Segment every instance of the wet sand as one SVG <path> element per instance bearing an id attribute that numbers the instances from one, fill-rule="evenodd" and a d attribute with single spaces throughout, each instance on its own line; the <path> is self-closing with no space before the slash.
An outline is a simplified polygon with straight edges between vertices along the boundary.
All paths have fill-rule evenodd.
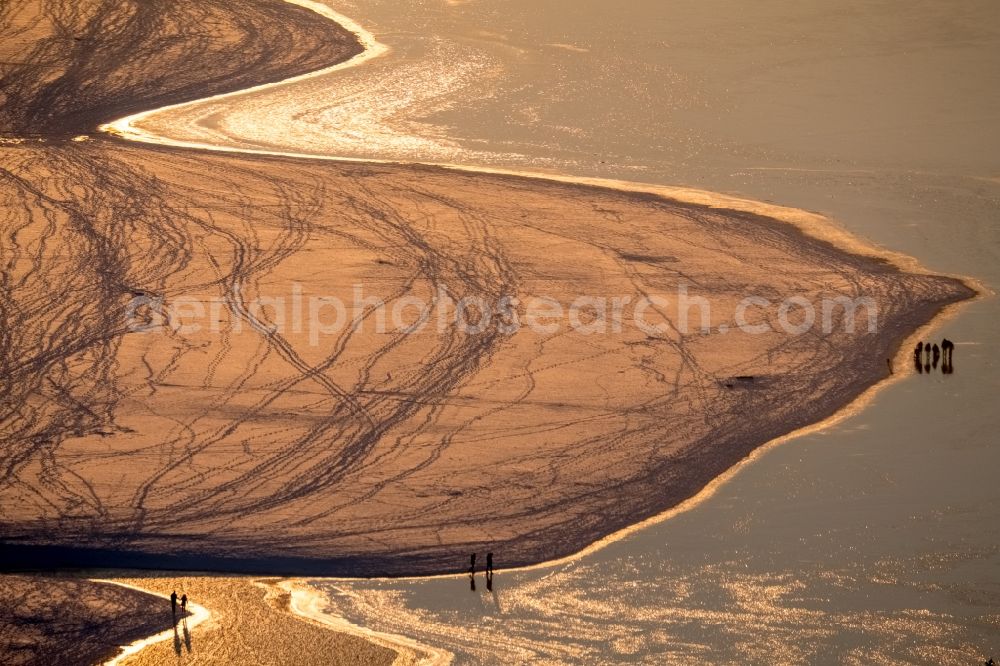
<path id="1" fill-rule="evenodd" d="M 144 575 L 133 572 L 134 578 L 125 574 L 119 581 L 168 596 L 175 589 L 209 610 L 211 618 L 194 627 L 179 622 L 175 636 L 148 646 L 121 661 L 122 666 L 170 664 L 234 664 L 241 663 L 268 664 L 351 664 L 373 666 L 393 664 L 397 653 L 361 638 L 335 631 L 297 615 L 290 609 L 291 595 L 277 580 L 268 578 L 214 577 L 186 574 L 164 574 Z"/>
<path id="2" fill-rule="evenodd" d="M 216 155 L 134 146 L 103 138 L 68 144 L 55 137 L 150 101 L 140 88 L 133 106 L 97 104 L 77 124 L 72 110 L 41 123 L 32 104 L 10 106 L 42 142 L 2 148 L 12 262 L 5 275 L 13 310 L 4 312 L 7 449 L 20 445 L 4 476 L 5 541 L 40 548 L 6 556 L 78 561 L 81 552 L 44 550 L 52 545 L 109 549 L 121 563 L 135 561 L 351 573 L 410 573 L 458 570 L 468 550 L 503 549 L 506 565 L 552 559 L 689 497 L 761 443 L 834 413 L 887 374 L 885 362 L 909 333 L 973 291 L 956 280 L 916 272 L 822 241 L 780 220 L 739 211 L 599 188 L 417 167 L 339 164 L 282 158 Z M 641 296 L 689 285 L 714 304 L 710 331 L 651 336 L 629 326 L 619 335 L 462 333 L 453 326 L 435 334 L 339 335 L 324 346 L 311 345 L 302 331 L 275 334 L 245 303 L 255 295 L 288 295 L 298 283 L 307 295 L 349 296 L 356 284 L 379 285 L 377 295 L 400 304 L 407 295 L 430 299 L 440 286 L 455 296 Z M 877 335 L 748 335 L 721 332 L 735 303 L 744 294 L 791 294 L 815 301 L 831 296 L 869 296 L 879 304 Z M 136 296 L 217 298 L 226 304 L 223 334 L 131 334 L 122 329 L 128 301 Z M 57 99 L 116 64 L 113 56 L 52 88 L 15 87 L 23 100 Z M 74 63 L 81 49 L 44 51 Z M 733 389 L 742 375 L 753 375 L 753 386 Z M 30 80 L 16 65 L 6 80 Z M 280 72 L 308 71 L 296 60 Z"/>
<path id="3" fill-rule="evenodd" d="M 946 305 L 973 294 L 957 280 L 905 272 L 878 258 L 850 253 L 768 217 L 606 189 L 420 167 L 360 165 L 151 149 L 97 138 L 88 142 L 6 148 L 7 203 L 15 228 L 16 285 L 10 301 L 26 304 L 3 322 L 12 335 L 9 404 L 19 426 L 10 440 L 37 442 L 19 454 L 7 475 L 5 539 L 23 546 L 68 546 L 112 550 L 121 564 L 209 562 L 213 568 L 371 574 L 455 571 L 464 566 L 461 553 L 495 547 L 514 565 L 557 557 L 685 499 L 762 443 L 832 414 L 882 377 L 902 338 Z M 682 332 L 670 307 L 657 310 L 664 333 L 651 335 L 627 320 L 619 333 L 591 335 L 569 330 L 466 333 L 450 322 L 441 331 L 356 335 L 349 329 L 313 345 L 308 331 L 270 331 L 271 315 L 249 311 L 252 297 L 288 296 L 296 284 L 305 296 L 337 296 L 350 303 L 355 284 L 393 305 L 446 292 L 452 299 L 551 296 L 568 303 L 579 295 L 640 301 L 650 294 L 674 295 L 681 284 L 712 302 L 710 329 Z M 745 294 L 794 295 L 814 303 L 833 297 L 871 297 L 878 306 L 879 332 L 834 330 L 821 338 L 783 334 L 769 312 L 772 334 L 730 332 L 735 305 Z M 220 332 L 125 334 L 126 308 L 136 294 L 222 302 Z M 82 553 L 47 550 L 53 560 L 79 561 Z M 37 558 L 39 550 L 9 551 L 11 558 Z"/>
<path id="4" fill-rule="evenodd" d="M 169 602 L 154 596 L 107 583 L 100 583 L 70 576 L 42 575 L 0 575 L 0 660 L 5 664 L 22 666 L 35 665 L 100 663 L 113 657 L 121 646 L 168 628 L 172 622 Z"/>
<path id="5" fill-rule="evenodd" d="M 36 304 L 7 316 L 12 355 L 23 360 L 11 386 L 25 394 L 33 428 L 15 436 L 39 441 L 33 456 L 25 452 L 5 489 L 5 539 L 20 544 L 113 548 L 124 565 L 130 552 L 151 556 L 212 557 L 211 567 L 247 566 L 335 574 L 429 573 L 461 570 L 467 552 L 496 548 L 511 565 L 552 559 L 687 498 L 762 443 L 831 415 L 889 372 L 886 365 L 903 336 L 970 291 L 955 280 L 904 272 L 876 259 L 850 254 L 770 219 L 607 190 L 503 177 L 401 167 L 321 165 L 293 160 L 190 154 L 92 141 L 56 147 L 6 148 L 8 210 L 15 211 L 20 265 L 27 269 L 12 301 Z M 377 334 L 367 311 L 368 335 L 345 329 L 312 346 L 309 330 L 268 330 L 271 314 L 251 313 L 247 304 L 257 295 L 333 295 L 351 303 L 354 284 L 394 305 L 409 297 L 431 300 L 440 288 L 458 298 L 544 297 L 673 295 L 688 280 L 692 293 L 712 301 L 711 331 L 649 335 L 627 318 L 620 333 L 587 335 L 572 330 L 464 333 L 459 326 Z M 840 296 L 872 298 L 878 305 L 879 330 L 793 336 L 781 331 L 771 311 L 772 333 L 721 332 L 744 293 L 793 294 L 814 303 Z M 136 292 L 223 302 L 221 331 L 127 333 L 126 308 Z M 57 330 L 60 337 L 38 350 L 32 331 Z M 33 401 L 37 385 L 59 401 Z M 62 193 L 81 187 L 90 194 L 82 201 Z M 668 306 L 655 321 L 678 320 Z"/>
<path id="6" fill-rule="evenodd" d="M 381 0 L 359 0 L 351 14 L 376 29 L 413 70 L 435 68 L 434 49 L 471 53 L 491 62 L 488 75 L 442 95 L 452 107 L 439 109 L 425 98 L 394 117 L 394 130 L 438 137 L 445 127 L 452 152 L 516 168 L 521 158 L 555 157 L 555 169 L 585 175 L 677 183 L 821 211 L 858 236 L 910 254 L 935 270 L 976 276 L 991 294 L 926 327 L 921 340 L 959 340 L 957 374 L 909 375 L 887 385 L 844 421 L 764 450 L 703 501 L 666 521 L 627 535 L 602 550 L 543 569 L 498 576 L 498 605 L 482 589 L 472 595 L 465 580 L 318 581 L 323 590 L 344 591 L 332 611 L 373 628 L 400 631 L 476 663 L 504 663 L 528 656 L 557 663 L 717 662 L 976 663 L 998 654 L 998 505 L 996 430 L 998 267 L 997 110 L 997 5 L 983 2 L 931 3 L 759 3 L 635 2 L 626 8 L 579 2 L 567 30 L 565 13 L 529 2 L 469 3 L 410 15 Z M 274 100 L 229 110 L 244 122 L 216 127 L 230 141 L 249 140 L 254 107 L 281 113 Z M 314 115 L 295 137 L 314 146 L 327 113 Z M 336 92 L 364 84 L 329 80 L 326 104 L 337 107 Z M 351 148 L 350 136 L 334 134 L 321 142 Z"/>
<path id="7" fill-rule="evenodd" d="M 0 47 L 0 79 L 3 85 L 0 101 L 0 136 L 7 139 L 72 137 L 94 131 L 99 125 L 130 113 L 245 88 L 264 81 L 286 79 L 348 59 L 363 49 L 353 34 L 314 12 L 282 0 L 261 0 L 241 7 L 237 14 L 228 3 L 211 0 L 199 3 L 86 1 L 81 3 L 59 0 L 13 0 L 0 8 L 4 40 Z"/>

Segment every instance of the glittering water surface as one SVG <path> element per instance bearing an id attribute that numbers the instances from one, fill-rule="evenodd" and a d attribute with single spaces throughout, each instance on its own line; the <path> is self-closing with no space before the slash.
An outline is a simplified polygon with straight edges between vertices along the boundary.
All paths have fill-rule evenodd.
<path id="1" fill-rule="evenodd" d="M 349 0 L 334 7 L 369 28 L 391 51 L 358 67 L 288 86 L 153 116 L 142 127 L 176 139 L 319 154 L 522 168 L 700 187 L 823 212 L 860 236 L 917 258 L 931 270 L 974 276 L 992 290 L 1000 281 L 1000 123 L 1000 6 L 992 2 L 662 2 L 435 1 Z M 696 508 L 576 561 L 527 572 L 498 574 L 493 595 L 480 577 L 473 593 L 467 579 L 317 583 L 332 596 L 330 612 L 377 631 L 410 636 L 453 653 L 458 663 L 587 662 L 721 662 L 970 663 L 1000 653 L 1000 417 L 996 412 L 999 303 L 990 294 L 927 334 L 957 340 L 956 375 L 912 376 L 885 389 L 865 411 L 821 434 L 808 435 L 772 449 Z"/>
<path id="2" fill-rule="evenodd" d="M 968 614 L 963 605 L 977 596 L 973 589 L 942 589 L 938 583 L 900 580 L 902 571 L 921 579 L 938 566 L 952 571 L 979 556 L 958 555 L 959 563 L 930 558 L 918 561 L 886 560 L 869 572 L 860 567 L 839 569 L 817 566 L 752 571 L 746 557 L 696 566 L 648 562 L 654 555 L 640 556 L 629 554 L 613 562 L 581 562 L 543 576 L 500 576 L 495 579 L 496 593 L 468 591 L 460 580 L 449 586 L 426 583 L 321 586 L 335 599 L 335 612 L 373 629 L 415 637 L 427 644 L 448 649 L 459 663 L 662 663 L 665 656 L 675 663 L 703 663 L 708 660 L 780 663 L 835 661 L 846 663 L 897 663 L 901 660 L 928 663 L 972 663 L 996 635 L 995 619 Z"/>
<path id="3" fill-rule="evenodd" d="M 379 632 L 405 635 L 453 653 L 456 663 L 663 663 L 746 662 L 751 663 L 968 664 L 1000 650 L 1000 512 L 996 505 L 995 447 L 978 432 L 944 425 L 956 399 L 978 380 L 967 375 L 900 383 L 884 390 L 873 407 L 825 433 L 810 435 L 772 449 L 693 510 L 642 530 L 578 560 L 529 571 L 496 574 L 491 594 L 481 573 L 472 592 L 467 577 L 424 580 L 315 583 L 332 599 L 329 612 Z M 962 349 L 969 367 L 984 361 L 972 348 Z M 919 404 L 926 413 L 903 414 Z"/>
<path id="4" fill-rule="evenodd" d="M 458 47 L 441 39 L 427 38 L 386 58 L 376 59 L 358 67 L 233 99 L 229 98 L 196 105 L 144 122 L 143 126 L 184 140 L 306 153 L 352 157 L 371 157 L 375 151 L 379 158 L 444 162 L 483 158 L 488 153 L 461 148 L 442 128 L 415 123 L 408 115 L 416 108 L 428 111 L 446 109 L 454 103 L 453 98 L 481 77 L 489 77 L 497 66 L 488 54 Z M 170 123 L 170 132 L 163 132 L 163 122 Z"/>

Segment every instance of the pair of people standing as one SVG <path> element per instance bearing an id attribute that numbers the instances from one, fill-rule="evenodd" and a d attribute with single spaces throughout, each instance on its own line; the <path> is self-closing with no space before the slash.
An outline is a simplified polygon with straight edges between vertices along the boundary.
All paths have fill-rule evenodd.
<path id="1" fill-rule="evenodd" d="M 488 552 L 486 556 L 486 571 L 487 589 L 492 591 L 493 577 L 493 556 L 492 552 Z M 473 591 L 475 591 L 475 583 L 476 561 L 477 556 L 474 552 L 470 557 L 470 566 L 468 571 L 470 579 L 470 586 Z"/>
<path id="2" fill-rule="evenodd" d="M 176 614 L 177 607 L 178 601 L 178 597 L 176 591 L 172 591 L 170 596 L 172 611 L 172 613 Z M 180 606 L 182 611 L 186 610 L 187 598 L 186 593 L 180 597 Z"/>
<path id="3" fill-rule="evenodd" d="M 492 576 L 493 572 L 493 553 L 488 551 L 486 558 L 486 572 L 488 576 Z M 473 553 L 470 557 L 470 562 L 469 573 L 473 575 L 475 574 L 477 554 Z"/>

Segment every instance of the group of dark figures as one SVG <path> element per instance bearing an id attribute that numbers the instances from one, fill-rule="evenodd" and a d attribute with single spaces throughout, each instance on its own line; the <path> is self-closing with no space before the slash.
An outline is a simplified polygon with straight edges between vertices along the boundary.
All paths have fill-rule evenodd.
<path id="1" fill-rule="evenodd" d="M 930 373 L 932 369 L 937 369 L 940 361 L 942 374 L 950 374 L 954 373 L 953 358 L 954 343 L 945 338 L 940 345 L 922 342 L 918 342 L 914 351 L 914 364 L 918 373 Z"/>
<path id="2" fill-rule="evenodd" d="M 486 578 L 487 590 L 493 591 L 493 556 L 492 552 L 488 552 L 486 556 Z M 470 587 L 472 591 L 476 590 L 475 578 L 476 568 L 476 562 L 477 556 L 474 552 L 470 558 L 470 565 L 468 571 L 470 583 Z"/>

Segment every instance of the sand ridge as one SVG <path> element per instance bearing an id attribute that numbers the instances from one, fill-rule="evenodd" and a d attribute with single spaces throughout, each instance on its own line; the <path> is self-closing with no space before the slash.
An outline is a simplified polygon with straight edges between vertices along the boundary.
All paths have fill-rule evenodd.
<path id="1" fill-rule="evenodd" d="M 957 280 L 905 271 L 882 260 L 850 252 L 768 216 L 618 190 L 425 166 L 366 164 L 187 150 L 99 140 L 5 146 L 2 195 L 8 215 L 5 329 L 8 333 L 4 446 L 13 453 L 0 491 L 9 515 L 1 536 L 22 548 L 7 556 L 77 561 L 86 553 L 127 563 L 365 575 L 460 571 L 469 551 L 497 549 L 508 567 L 556 558 L 687 499 L 765 442 L 831 415 L 887 375 L 886 364 L 903 338 L 946 306 L 973 293 Z M 681 286 L 713 304 L 708 330 L 683 330 L 680 311 L 655 310 L 663 329 L 651 335 L 627 315 L 620 330 L 598 335 L 489 327 L 473 335 L 453 321 L 440 329 L 374 331 L 376 308 L 323 340 L 252 307 L 257 298 L 335 297 L 349 303 L 359 288 L 400 310 L 414 300 L 441 306 L 441 294 L 496 304 L 505 298 L 626 298 L 634 304 L 656 295 L 673 298 Z M 833 297 L 870 298 L 878 305 L 879 331 L 750 335 L 734 330 L 734 307 L 748 294 L 820 300 Z M 199 331 L 136 332 L 126 325 L 136 297 L 164 306 L 181 299 L 222 306 Z M 119 59 L 87 60 L 90 71 L 115 72 Z M 89 82 L 64 80 L 45 97 Z M 174 20 L 199 22 L 175 2 Z M 38 89 L 24 84 L 19 99 L 31 99 Z M 114 45 L 127 30 L 101 35 Z M 157 32 L 146 31 L 154 55 Z M 110 20 L 103 5 L 95 22 Z M 297 45 L 294 29 L 281 34 Z"/>

